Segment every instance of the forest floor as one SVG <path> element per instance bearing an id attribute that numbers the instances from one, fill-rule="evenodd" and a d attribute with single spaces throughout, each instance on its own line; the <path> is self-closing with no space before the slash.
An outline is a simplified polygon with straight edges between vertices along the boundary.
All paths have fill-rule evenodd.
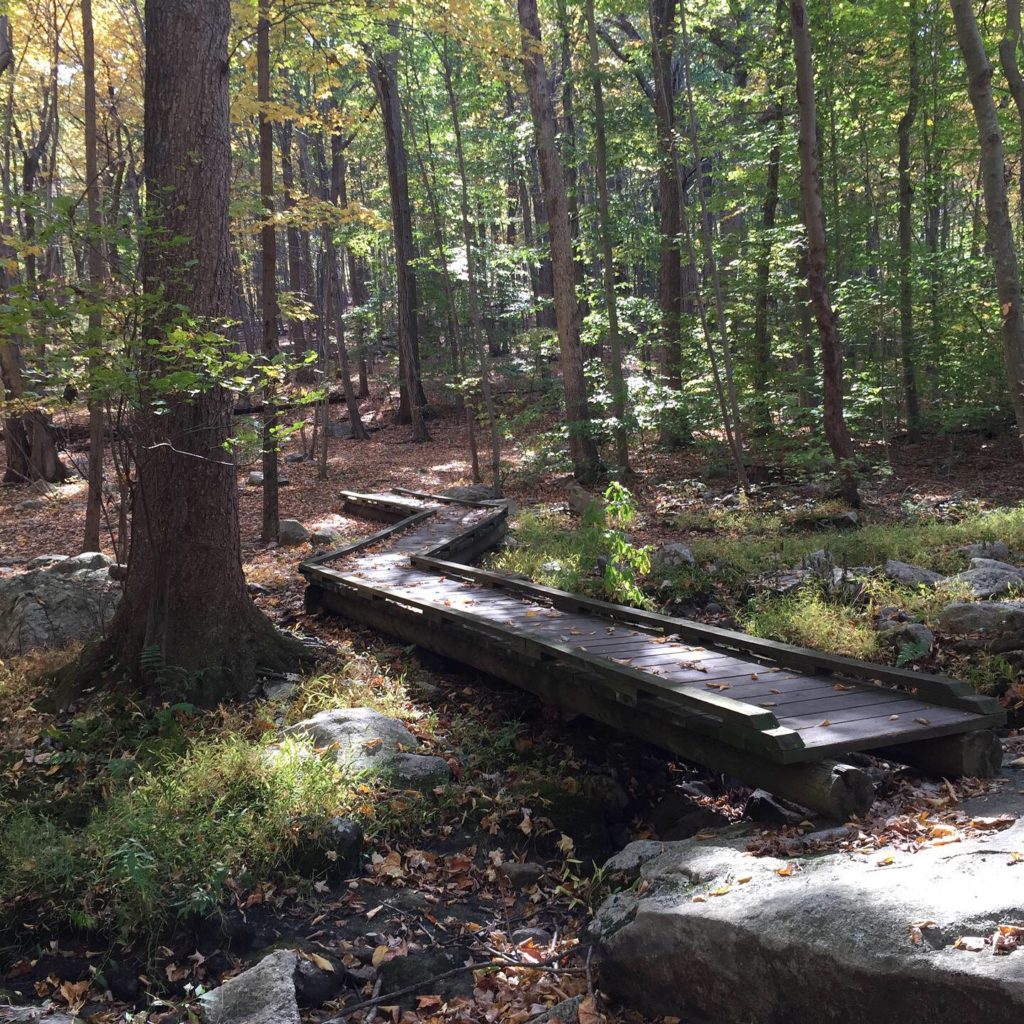
<path id="1" fill-rule="evenodd" d="M 537 1021 L 551 1005 L 571 1006 L 581 1024 L 642 1021 L 638 1014 L 604 1003 L 586 951 L 588 915 L 612 889 L 599 865 L 633 838 L 664 838 L 686 814 L 712 826 L 742 819 L 749 789 L 584 720 L 567 721 L 518 691 L 336 619 L 306 616 L 296 566 L 307 550 L 259 543 L 261 489 L 246 484 L 250 465 L 239 468 L 244 567 L 257 601 L 278 624 L 333 644 L 334 655 L 281 702 L 261 699 L 213 711 L 142 708 L 92 695 L 65 712 L 43 711 L 40 671 L 62 656 L 34 656 L 0 666 L 0 813 L 4 829 L 60 805 L 54 834 L 84 829 L 96 874 L 130 888 L 143 871 L 129 845 L 142 803 L 153 813 L 153 772 L 169 755 L 184 759 L 173 799 L 203 803 L 196 793 L 214 774 L 254 771 L 233 740 L 258 748 L 279 726 L 329 707 L 367 705 L 405 720 L 428 750 L 448 757 L 455 781 L 434 799 L 352 782 L 340 808 L 363 822 L 371 855 L 365 872 L 354 879 L 300 879 L 270 856 L 247 872 L 229 869 L 221 930 L 198 926 L 179 908 L 189 885 L 210 890 L 211 854 L 222 852 L 214 818 L 196 818 L 210 845 L 201 858 L 182 860 L 181 851 L 156 852 L 148 885 L 104 931 L 82 915 L 115 902 L 95 881 L 64 905 L 44 891 L 14 893 L 0 881 L 0 899 L 32 913 L 3 934 L 0 986 L 17 998 L 44 999 L 96 1022 L 122 1021 L 131 1006 L 146 1014 L 133 1021 L 185 1022 L 195 996 L 270 946 L 295 945 L 348 980 L 339 1007 L 370 997 L 388 963 L 419 964 L 407 977 L 420 996 L 385 1004 L 380 1012 L 396 1021 Z M 832 525 L 842 511 L 820 482 L 782 474 L 742 501 L 727 477 L 708 478 L 706 449 L 665 452 L 650 443 L 636 446 L 630 483 L 637 511 L 628 536 L 634 547 L 684 541 L 698 558 L 696 571 L 642 581 L 651 599 L 694 617 L 891 661 L 893 655 L 874 644 L 869 611 L 824 603 L 815 606 L 816 631 L 806 632 L 807 598 L 759 599 L 749 580 L 775 563 L 789 564 L 825 545 L 851 566 L 871 558 L 922 556 L 945 568 L 959 543 L 1005 533 L 1011 546 L 1024 549 L 1024 477 L 1015 440 L 954 433 L 918 445 L 894 444 L 876 456 L 858 531 Z M 319 481 L 315 461 L 287 462 L 280 515 L 354 539 L 377 527 L 340 513 L 339 490 L 384 491 L 396 485 L 428 492 L 471 482 L 465 427 L 447 416 L 430 421 L 431 443 L 412 444 L 406 428 L 387 425 L 366 441 L 330 440 L 327 481 Z M 504 451 L 505 492 L 518 506 L 512 545 L 497 561 L 559 585 L 598 592 L 605 585 L 577 520 L 566 511 L 565 474 L 541 470 L 533 430 L 521 433 Z M 922 811 L 955 832 L 971 829 L 956 810 L 960 798 L 986 789 L 985 783 L 936 784 L 884 764 L 879 770 L 879 800 L 860 828 L 861 844 L 928 843 Z M 77 552 L 84 518 L 84 485 L 72 482 L 39 509 L 15 510 L 26 489 L 0 487 L 0 574 L 39 554 Z M 817 825 L 792 821 L 761 826 L 750 842 L 754 852 L 770 852 Z M 1024 694 L 1003 665 L 988 665 L 974 680 L 1017 708 Z M 272 800 L 320 799 L 310 779 L 265 779 Z M 128 764 L 143 779 L 113 813 L 84 825 L 94 801 L 112 803 Z M 917 667 L 968 668 L 941 640 Z M 72 893 L 71 866 L 31 867 Z M 438 981 L 451 964 L 468 958 L 489 969 Z M 284 453 L 301 454 L 303 440 L 296 434 Z M 336 1010 L 307 1010 L 309 1021 L 322 1020 Z M 352 1019 L 375 1020 L 370 1007 Z M 899 598 L 886 590 L 873 603 Z"/>

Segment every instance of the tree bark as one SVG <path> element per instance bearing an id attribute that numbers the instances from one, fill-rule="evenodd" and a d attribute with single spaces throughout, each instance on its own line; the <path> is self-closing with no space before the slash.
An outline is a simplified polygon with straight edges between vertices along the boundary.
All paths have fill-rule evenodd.
<path id="1" fill-rule="evenodd" d="M 274 218 L 274 176 L 273 127 L 267 109 L 271 99 L 270 70 L 270 21 L 269 0 L 260 0 L 257 30 L 257 97 L 259 105 L 259 156 L 260 190 L 264 221 L 261 227 L 261 275 L 262 353 L 265 364 L 272 365 L 278 354 L 277 248 Z M 262 432 L 262 523 L 261 538 L 265 543 L 279 540 L 279 520 L 278 442 L 277 438 L 278 418 L 273 378 L 269 376 L 264 386 L 265 398 Z"/>
<path id="2" fill-rule="evenodd" d="M 621 474 L 630 473 L 626 420 L 627 391 L 623 371 L 623 349 L 618 320 L 611 218 L 609 209 L 606 125 L 603 85 L 598 47 L 594 0 L 585 0 L 585 13 L 594 105 L 594 135 L 603 287 L 608 327 L 609 353 L 608 365 L 611 389 L 612 409 L 615 419 L 613 434 L 615 441 L 615 463 Z"/>
<path id="3" fill-rule="evenodd" d="M 600 469 L 595 441 L 590 435 L 590 422 L 580 340 L 580 317 L 575 284 L 575 269 L 563 169 L 557 150 L 555 117 L 541 43 L 541 33 L 536 0 L 518 0 L 518 13 L 522 34 L 523 61 L 537 141 L 537 149 L 548 217 L 554 285 L 555 308 L 569 439 L 569 445 L 574 474 L 579 480 L 593 480 Z"/>
<path id="4" fill-rule="evenodd" d="M 1020 441 L 1024 445 L 1024 324 L 1019 266 L 1008 202 L 1002 134 L 992 90 L 992 72 L 970 0 L 950 0 L 959 43 L 966 69 L 969 95 L 975 116 L 981 151 L 980 166 L 985 203 L 987 235 L 995 269 L 996 286 L 1001 313 L 1004 353 L 1010 395 Z"/>
<path id="5" fill-rule="evenodd" d="M 175 346 L 178 330 L 216 333 L 218 322 L 230 308 L 229 187 L 231 166 L 228 103 L 229 0 L 149 0 L 145 12 L 144 158 L 147 178 L 147 230 L 142 239 L 142 276 L 146 321 L 141 336 L 158 340 L 158 346 L 139 344 L 135 351 L 140 391 L 132 429 L 136 467 L 131 544 L 124 594 L 105 641 L 85 651 L 75 673 L 86 685 L 94 685 L 100 672 L 111 666 L 154 697 L 212 701 L 248 691 L 260 671 L 293 668 L 302 652 L 298 643 L 280 635 L 250 600 L 242 569 L 235 463 L 226 444 L 231 432 L 233 395 L 213 380 L 196 395 L 170 388 L 160 346 Z M 179 352 L 171 369 L 203 370 Z M 217 347 L 226 356 L 232 347 L 223 339 Z"/>
<path id="6" fill-rule="evenodd" d="M 94 371 L 101 365 L 102 333 L 102 293 L 106 268 L 97 150 L 97 112 L 95 74 L 95 51 L 91 0 L 81 0 L 83 56 L 84 114 L 84 132 L 86 175 L 86 191 L 89 231 L 87 250 L 88 277 L 91 292 L 88 322 L 89 368 Z M 94 383 L 90 380 L 89 413 L 89 447 L 87 471 L 88 488 L 82 551 L 98 551 L 100 547 L 100 530 L 102 514 L 104 443 L 104 411 L 101 397 L 96 391 Z"/>
<path id="7" fill-rule="evenodd" d="M 419 350 L 417 316 L 418 308 L 416 280 L 412 264 L 415 257 L 408 179 L 408 163 L 404 139 L 397 76 L 397 51 L 391 49 L 373 57 L 370 62 L 370 74 L 379 99 L 384 130 L 386 160 L 388 172 L 396 260 L 400 377 L 400 403 L 398 422 L 412 424 L 414 442 L 429 441 L 424 415 L 425 398 L 419 372 Z"/>
<path id="8" fill-rule="evenodd" d="M 909 65 L 909 94 L 907 107 L 898 125 L 898 179 L 899 210 L 898 221 L 899 249 L 899 296 L 903 378 L 908 438 L 913 442 L 920 438 L 920 414 L 916 362 L 917 346 L 914 321 L 913 266 L 913 188 L 911 180 L 912 131 L 915 123 L 919 101 L 920 83 L 918 36 L 919 27 L 916 0 L 911 0 L 909 11 L 908 51 Z"/>
<path id="9" fill-rule="evenodd" d="M 495 498 L 502 494 L 501 473 L 501 438 L 491 380 L 488 356 L 481 313 L 476 256 L 469 206 L 468 183 L 463 145 L 461 124 L 446 35 L 442 45 L 442 71 L 452 120 L 460 185 L 460 205 L 463 239 L 466 255 L 471 328 L 480 368 L 481 388 L 490 431 L 491 449 L 491 488 Z"/>
<path id="10" fill-rule="evenodd" d="M 840 340 L 826 276 L 826 239 L 817 144 L 817 125 L 811 43 L 804 0 L 790 0 L 790 17 L 794 48 L 799 116 L 800 186 L 807 243 L 807 280 L 810 303 L 819 329 L 822 361 L 824 431 L 836 463 L 842 494 L 855 508 L 860 504 L 853 444 L 844 418 L 842 356 Z"/>

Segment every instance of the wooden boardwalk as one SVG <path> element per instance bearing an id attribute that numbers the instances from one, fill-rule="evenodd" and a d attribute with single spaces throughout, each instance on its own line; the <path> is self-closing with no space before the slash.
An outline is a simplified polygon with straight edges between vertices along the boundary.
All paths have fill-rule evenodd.
<path id="1" fill-rule="evenodd" d="M 461 502 L 405 492 L 386 495 L 343 494 L 346 511 L 393 524 L 359 543 L 307 560 L 299 568 L 308 581 L 307 606 L 331 610 L 508 680 L 546 699 L 646 738 L 691 759 L 744 778 L 836 817 L 862 812 L 871 802 L 871 786 L 862 770 L 834 759 L 866 749 L 945 775 L 988 775 L 999 767 L 999 744 L 991 730 L 1005 719 L 998 703 L 951 679 L 832 656 L 697 623 L 592 600 L 466 565 L 505 535 L 507 512 L 502 504 Z"/>

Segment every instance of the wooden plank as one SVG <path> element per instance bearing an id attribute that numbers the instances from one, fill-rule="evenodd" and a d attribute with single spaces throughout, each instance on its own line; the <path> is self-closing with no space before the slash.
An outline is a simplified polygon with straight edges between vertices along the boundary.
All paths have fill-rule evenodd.
<path id="1" fill-rule="evenodd" d="M 977 694 L 968 684 L 946 677 L 880 665 L 750 636 L 736 631 L 581 597 L 552 588 L 507 578 L 484 570 L 464 570 L 468 577 L 494 586 L 525 593 L 533 593 L 558 605 L 652 628 L 757 655 L 800 670 L 837 673 L 854 678 L 875 679 L 889 684 L 916 690 L 920 696 L 934 703 L 985 714 L 1005 714 L 997 700 Z M 413 562 L 421 567 L 444 571 L 447 567 L 438 561 L 417 557 Z"/>
<path id="2" fill-rule="evenodd" d="M 769 712 L 715 693 L 703 692 L 691 687 L 676 685 L 670 691 L 674 699 L 701 708 L 737 728 L 756 734 L 775 729 L 776 733 L 766 745 L 773 750 L 780 744 L 799 745 L 799 739 L 796 734 L 784 729 L 780 731 L 776 717 Z M 665 692 L 665 687 L 655 677 L 618 665 L 612 667 L 614 671 L 609 675 L 609 664 L 601 659 L 573 649 L 557 640 L 537 639 L 531 641 L 572 662 L 583 665 L 606 675 L 610 684 L 623 679 L 637 689 L 646 689 L 654 693 Z M 446 609 L 404 594 L 387 591 L 397 600 L 415 608 L 441 621 L 465 622 L 478 629 L 508 637 L 509 630 L 481 616 L 455 609 Z M 345 576 L 344 583 L 363 594 L 371 589 L 364 582 Z"/>

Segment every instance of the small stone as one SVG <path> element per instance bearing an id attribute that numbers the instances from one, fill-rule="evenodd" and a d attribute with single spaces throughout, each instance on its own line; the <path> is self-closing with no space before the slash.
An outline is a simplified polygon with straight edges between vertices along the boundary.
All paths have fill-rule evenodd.
<path id="1" fill-rule="evenodd" d="M 109 570 L 110 566 L 117 564 L 112 558 L 100 552 L 85 552 L 53 563 L 49 569 L 50 572 L 62 575 L 70 575 L 84 570 L 89 571 L 103 569 Z"/>
<path id="2" fill-rule="evenodd" d="M 279 525 L 279 541 L 280 545 L 293 546 L 301 544 L 309 540 L 310 535 L 304 526 L 300 521 L 293 519 L 283 519 Z"/>
<path id="3" fill-rule="evenodd" d="M 509 861 L 497 866 L 497 873 L 508 881 L 513 887 L 521 889 L 534 885 L 544 876 L 546 870 L 542 865 L 532 862 L 521 863 L 513 861 Z"/>
<path id="4" fill-rule="evenodd" d="M 832 526 L 841 530 L 858 528 L 860 524 L 859 514 L 852 510 L 833 517 L 830 521 Z"/>
<path id="5" fill-rule="evenodd" d="M 979 557 L 1004 560 L 1008 558 L 1010 553 L 1008 545 L 1002 540 L 986 541 L 965 545 L 958 548 L 958 552 L 971 558 Z"/>
<path id="6" fill-rule="evenodd" d="M 58 563 L 66 560 L 69 556 L 61 554 L 42 554 L 30 560 L 26 565 L 26 569 L 30 571 L 34 570 L 50 568 Z"/>
<path id="7" fill-rule="evenodd" d="M 308 457 L 302 453 L 289 453 L 284 456 L 284 462 L 291 464 L 303 463 Z"/>
<path id="8" fill-rule="evenodd" d="M 550 560 L 543 563 L 541 568 L 545 572 L 551 573 L 560 571 L 562 567 L 561 563 L 556 560 Z"/>
<path id="9" fill-rule="evenodd" d="M 273 682 L 264 682 L 263 689 L 265 698 L 272 701 L 286 701 L 292 699 L 298 690 L 298 684 L 289 680 L 282 680 Z"/>
<path id="10" fill-rule="evenodd" d="M 344 542 L 342 535 L 336 530 L 329 528 L 318 528 L 311 533 L 309 539 L 311 545 L 315 548 L 323 548 L 334 549 L 342 546 Z"/>
<path id="11" fill-rule="evenodd" d="M 337 997 L 345 986 L 347 972 L 342 965 L 335 962 L 333 971 L 325 971 L 311 961 L 300 957 L 296 964 L 294 975 L 295 995 L 299 1006 L 307 1009 L 316 1008 Z"/>
<path id="12" fill-rule="evenodd" d="M 257 965 L 230 979 L 221 986 L 203 994 L 199 1001 L 201 1015 L 208 1024 L 301 1024 L 296 995 L 295 972 L 299 956 L 292 950 L 278 950 L 261 960 Z"/>
<path id="13" fill-rule="evenodd" d="M 108 574 L 110 579 L 121 582 L 127 579 L 127 574 L 128 568 L 127 564 L 121 563 L 113 563 L 108 568 Z"/>
<path id="14" fill-rule="evenodd" d="M 704 612 L 710 615 L 715 615 L 722 614 L 725 609 L 721 604 L 712 601 L 705 605 Z"/>
<path id="15" fill-rule="evenodd" d="M 43 498 L 30 498 L 21 501 L 15 505 L 15 511 L 27 511 L 40 510 L 48 507 L 49 502 Z"/>
<path id="16" fill-rule="evenodd" d="M 446 785 L 451 779 L 451 769 L 446 760 L 437 756 L 408 753 L 399 753 L 390 759 L 386 773 L 391 784 L 399 788 L 416 790 L 427 793 L 440 786 Z"/>
<path id="17" fill-rule="evenodd" d="M 885 563 L 883 571 L 886 576 L 896 582 L 907 585 L 914 586 L 921 585 L 932 586 L 945 579 L 943 575 L 928 569 L 916 566 L 897 560 L 890 559 Z"/>
<path id="18" fill-rule="evenodd" d="M 797 824 L 806 818 L 806 813 L 790 808 L 772 794 L 764 789 L 755 789 L 748 798 L 744 808 L 744 817 L 757 822 L 769 824 Z"/>
<path id="19" fill-rule="evenodd" d="M 660 574 L 695 565 L 695 559 L 689 547 L 679 542 L 670 542 L 660 546 L 652 558 L 652 571 Z"/>
<path id="20" fill-rule="evenodd" d="M 925 652 L 930 651 L 934 641 L 934 635 L 925 625 L 918 623 L 901 623 L 882 632 L 881 638 L 898 649 L 910 646 L 923 648 Z"/>
<path id="21" fill-rule="evenodd" d="M 247 482 L 249 486 L 262 486 L 264 482 L 264 474 L 260 471 L 251 471 L 248 475 Z"/>

